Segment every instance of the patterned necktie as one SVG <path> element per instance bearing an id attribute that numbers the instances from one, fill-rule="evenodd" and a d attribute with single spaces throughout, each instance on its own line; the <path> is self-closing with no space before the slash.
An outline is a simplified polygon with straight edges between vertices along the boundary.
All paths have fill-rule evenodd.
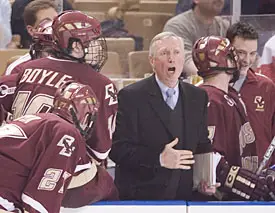
<path id="1" fill-rule="evenodd" d="M 174 96 L 176 91 L 174 91 L 176 90 L 172 88 L 168 88 L 167 92 L 166 90 L 167 99 L 166 97 L 166 102 L 171 109 L 174 109 L 175 108 L 175 104 L 173 100 L 173 96 Z"/>

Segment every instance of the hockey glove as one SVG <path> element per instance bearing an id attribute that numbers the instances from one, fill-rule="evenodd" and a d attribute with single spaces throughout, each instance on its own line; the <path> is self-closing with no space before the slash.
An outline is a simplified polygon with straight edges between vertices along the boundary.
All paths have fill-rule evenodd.
<path id="1" fill-rule="evenodd" d="M 217 169 L 217 178 L 218 180 L 222 185 L 221 191 L 222 190 L 235 196 L 239 199 L 244 200 L 260 200 L 268 194 L 269 190 L 266 184 L 266 179 L 262 178 L 250 171 L 236 166 L 229 166 L 227 162 L 220 162 Z"/>

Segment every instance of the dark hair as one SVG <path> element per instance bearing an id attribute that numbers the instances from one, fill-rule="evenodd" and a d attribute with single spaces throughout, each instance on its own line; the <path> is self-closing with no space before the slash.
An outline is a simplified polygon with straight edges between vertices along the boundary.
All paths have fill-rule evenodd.
<path id="1" fill-rule="evenodd" d="M 244 22 L 238 22 L 232 25 L 231 25 L 227 31 L 226 37 L 232 42 L 236 36 L 240 37 L 244 39 L 253 40 L 257 40 L 259 37 L 257 30 L 251 24 Z"/>
<path id="2" fill-rule="evenodd" d="M 34 1 L 32 1 L 25 7 L 23 15 L 24 21 L 26 26 L 29 25 L 34 26 L 37 20 L 37 13 L 41 10 L 52 8 L 56 10 L 57 12 L 57 7 L 53 0 L 36 0 Z"/>
<path id="3" fill-rule="evenodd" d="M 194 10 L 194 9 L 197 4 L 193 2 L 191 6 L 192 10 Z"/>

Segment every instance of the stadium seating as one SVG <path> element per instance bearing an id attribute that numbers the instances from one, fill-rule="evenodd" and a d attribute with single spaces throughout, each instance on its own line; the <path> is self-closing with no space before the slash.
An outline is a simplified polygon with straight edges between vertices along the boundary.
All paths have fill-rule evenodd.
<path id="1" fill-rule="evenodd" d="M 112 0 L 99 0 L 101 1 L 95 0 L 75 0 L 73 4 L 73 6 L 76 10 L 83 11 L 91 11 L 102 12 L 106 12 L 110 9 L 109 8 L 119 5 L 118 4 L 116 1 Z"/>
<path id="2" fill-rule="evenodd" d="M 130 78 L 144 78 L 146 74 L 151 73 L 152 73 L 152 69 L 148 58 L 149 52 L 147 51 L 139 51 L 135 52 L 131 52 L 128 54 L 129 66 L 129 74 Z"/>
<path id="3" fill-rule="evenodd" d="M 87 15 L 91 16 L 95 18 L 99 21 L 101 22 L 105 20 L 106 20 L 106 16 L 105 12 L 91 11 L 81 11 Z"/>
<path id="4" fill-rule="evenodd" d="M 131 38 L 106 38 L 107 45 L 108 51 L 112 52 L 116 52 L 119 54 L 120 60 L 121 65 L 124 78 L 129 76 L 128 65 L 128 54 L 129 52 L 134 51 L 135 45 L 135 43 L 133 39 Z"/>
<path id="5" fill-rule="evenodd" d="M 108 77 L 113 78 L 119 78 L 124 77 L 124 75 L 123 71 L 121 67 L 119 56 L 119 54 L 115 52 L 108 52 L 108 59 L 104 66 L 103 67 L 101 71 L 101 73 L 107 76 Z"/>
<path id="6" fill-rule="evenodd" d="M 8 49 L 4 50 L 0 50 L 0 57 L 1 61 L 0 68 L 0 75 L 1 75 L 5 72 L 6 68 L 8 62 L 12 57 L 17 56 L 17 57 L 23 55 L 29 51 L 28 49 Z M 10 60 L 9 64 L 11 62 Z"/>
<path id="7" fill-rule="evenodd" d="M 118 1 L 114 0 L 75 0 L 73 4 L 73 5 L 76 10 L 85 11 L 101 11 L 106 12 L 112 7 L 118 6 Z M 177 1 L 175 0 L 168 1 L 164 1 L 148 0 L 150 1 L 145 0 L 144 1 L 140 1 L 140 12 L 157 12 L 170 13 L 174 13 L 176 7 Z"/>
<path id="8" fill-rule="evenodd" d="M 142 79 L 143 78 L 111 78 L 111 79 L 115 85 L 118 90 L 118 91 L 122 89 L 124 87 L 131 84 L 136 82 Z"/>
<path id="9" fill-rule="evenodd" d="M 124 15 L 125 29 L 126 29 L 132 34 L 143 37 L 144 41 L 143 42 L 144 47 L 143 48 L 144 50 L 148 50 L 151 39 L 157 34 L 161 32 L 162 32 L 164 26 L 168 19 L 172 17 L 172 13 L 166 13 L 144 12 L 126 12 Z"/>
<path id="10" fill-rule="evenodd" d="M 143 12 L 155 12 L 170 13 L 174 13 L 175 11 L 176 6 L 177 2 L 176 0 L 165 1 L 151 0 L 150 1 L 146 0 L 147 1 L 141 1 L 140 7 L 140 11 Z"/>

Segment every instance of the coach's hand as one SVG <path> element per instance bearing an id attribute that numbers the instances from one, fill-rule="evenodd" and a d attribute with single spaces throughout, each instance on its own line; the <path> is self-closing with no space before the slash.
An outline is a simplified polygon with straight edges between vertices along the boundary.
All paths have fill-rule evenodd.
<path id="1" fill-rule="evenodd" d="M 193 155 L 192 151 L 186 150 L 178 150 L 173 148 L 178 142 L 178 138 L 176 138 L 168 144 L 165 147 L 163 151 L 160 155 L 160 165 L 163 167 L 170 169 L 183 169 L 187 170 L 191 169 L 191 165 L 195 163 L 194 158 L 193 160 Z"/>
<path id="2" fill-rule="evenodd" d="M 220 183 L 216 183 L 215 185 L 208 186 L 208 185 L 205 181 L 201 181 L 198 187 L 198 191 L 203 194 L 209 196 L 211 196 L 215 194 L 218 187 L 222 186 L 221 185 Z"/>

